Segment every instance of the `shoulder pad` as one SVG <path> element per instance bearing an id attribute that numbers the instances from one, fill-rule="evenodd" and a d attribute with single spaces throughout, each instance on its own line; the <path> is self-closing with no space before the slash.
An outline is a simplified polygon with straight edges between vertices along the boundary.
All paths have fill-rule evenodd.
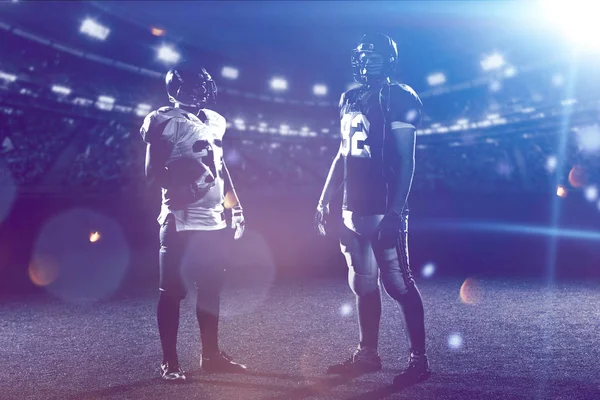
<path id="1" fill-rule="evenodd" d="M 343 92 L 341 95 L 339 102 L 339 107 L 341 108 L 343 106 L 346 96 L 346 92 Z"/>
<path id="2" fill-rule="evenodd" d="M 164 136 L 169 137 L 174 136 L 176 127 L 175 129 L 172 125 L 168 130 L 167 126 L 171 120 L 177 118 L 173 113 L 173 108 L 169 107 L 164 107 L 151 112 L 146 116 L 140 129 L 140 133 L 144 142 L 151 143 L 159 139 Z"/>
<path id="3" fill-rule="evenodd" d="M 383 87 L 380 93 L 380 103 L 387 122 L 402 122 L 410 124 L 416 127 L 420 124 L 423 105 L 419 97 L 413 89 L 408 85 L 397 83 L 392 83 Z"/>
<path id="4" fill-rule="evenodd" d="M 204 112 L 207 118 L 207 123 L 210 127 L 214 129 L 218 139 L 222 139 L 225 133 L 226 129 L 226 119 L 217 112 L 209 109 L 203 109 Z"/>

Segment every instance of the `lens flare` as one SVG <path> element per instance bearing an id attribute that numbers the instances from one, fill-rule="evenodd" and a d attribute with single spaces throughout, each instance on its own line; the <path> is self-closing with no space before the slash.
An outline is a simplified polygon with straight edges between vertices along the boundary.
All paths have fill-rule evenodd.
<path id="1" fill-rule="evenodd" d="M 451 349 L 456 350 L 462 347 L 463 343 L 463 339 L 460 333 L 454 333 L 448 336 L 448 345 Z"/>
<path id="2" fill-rule="evenodd" d="M 100 240 L 101 236 L 99 232 L 98 231 L 94 231 L 90 233 L 89 239 L 91 243 L 94 243 Z"/>
<path id="3" fill-rule="evenodd" d="M 565 187 L 561 185 L 559 185 L 557 186 L 556 195 L 562 198 L 564 198 L 566 197 L 568 193 Z"/>
<path id="4" fill-rule="evenodd" d="M 41 287 L 46 286 L 54 282 L 57 278 L 59 274 L 59 267 L 55 260 L 51 257 L 46 255 L 40 254 L 41 255 L 36 255 L 29 265 L 28 272 L 30 279 L 35 285 Z"/>
<path id="5" fill-rule="evenodd" d="M 463 283 L 460 289 L 460 297 L 461 301 L 465 304 L 474 305 L 480 302 L 483 296 L 483 292 L 481 286 L 477 281 L 472 278 L 467 278 Z"/>
<path id="6" fill-rule="evenodd" d="M 577 165 L 572 167 L 568 177 L 569 183 L 575 188 L 580 188 L 584 186 L 587 182 L 588 178 L 588 173 L 586 168 L 582 166 Z"/>
<path id="7" fill-rule="evenodd" d="M 343 316 L 348 316 L 352 314 L 353 308 L 351 304 L 349 303 L 345 303 L 341 305 L 340 310 L 340 314 Z"/>
<path id="8" fill-rule="evenodd" d="M 88 209 L 77 208 L 64 211 L 47 220 L 40 230 L 32 251 L 32 262 L 30 268 L 30 277 L 34 283 L 43 284 L 48 292 L 64 301 L 81 304 L 94 302 L 111 296 L 120 286 L 130 262 L 130 249 L 119 224 L 110 217 Z M 91 240 L 99 238 L 102 231 L 102 240 Z M 56 269 L 61 274 L 56 274 Z"/>
<path id="9" fill-rule="evenodd" d="M 230 209 L 238 205 L 238 203 L 233 193 L 234 192 L 228 191 L 225 196 L 224 201 L 224 208 L 226 209 Z"/>
<path id="10" fill-rule="evenodd" d="M 436 267 L 434 263 L 430 262 L 426 264 L 425 264 L 422 269 L 422 276 L 425 278 L 429 278 L 434 274 Z"/>

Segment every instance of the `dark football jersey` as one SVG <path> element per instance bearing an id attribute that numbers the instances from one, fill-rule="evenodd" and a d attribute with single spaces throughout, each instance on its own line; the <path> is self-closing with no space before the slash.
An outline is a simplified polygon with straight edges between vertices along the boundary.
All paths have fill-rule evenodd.
<path id="1" fill-rule="evenodd" d="M 341 152 L 344 162 L 344 185 L 343 210 L 359 215 L 370 215 L 385 214 L 387 206 L 388 176 L 386 169 L 386 135 L 391 132 L 392 126 L 404 126 L 411 125 L 416 128 L 421 120 L 422 104 L 418 96 L 409 86 L 397 83 L 390 83 L 378 88 L 370 88 L 365 85 L 346 91 L 340 100 L 341 135 L 342 139 Z"/>

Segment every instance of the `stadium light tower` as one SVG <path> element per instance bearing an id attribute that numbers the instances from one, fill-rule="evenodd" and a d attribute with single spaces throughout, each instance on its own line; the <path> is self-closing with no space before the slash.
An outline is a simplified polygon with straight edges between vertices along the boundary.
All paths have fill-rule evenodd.
<path id="1" fill-rule="evenodd" d="M 91 37 L 101 40 L 106 40 L 110 32 L 109 28 L 100 24 L 91 18 L 86 18 L 82 23 L 80 27 L 80 32 L 85 34 Z"/>
<path id="2" fill-rule="evenodd" d="M 560 0 L 538 0 L 538 6 L 541 13 L 551 26 L 556 27 L 576 46 L 582 49 L 600 51 L 600 43 L 597 39 L 600 34 L 600 26 L 598 23 L 598 5 L 594 1 L 572 0 L 568 1 Z"/>
<path id="3" fill-rule="evenodd" d="M 163 61 L 169 63 L 177 63 L 181 57 L 181 55 L 171 47 L 166 45 L 164 45 L 158 49 L 158 58 Z"/>
<path id="4" fill-rule="evenodd" d="M 224 66 L 222 69 L 221 73 L 222 77 L 226 78 L 227 79 L 234 80 L 238 78 L 239 76 L 239 71 L 237 68 L 229 66 Z"/>
<path id="5" fill-rule="evenodd" d="M 322 84 L 315 84 L 313 87 L 313 94 L 317 96 L 323 96 L 327 95 L 328 89 L 326 85 Z"/>
<path id="6" fill-rule="evenodd" d="M 444 74 L 442 73 L 432 73 L 434 74 L 430 74 L 427 78 L 427 81 L 430 86 L 435 86 L 444 84 L 446 82 L 446 78 Z"/>
<path id="7" fill-rule="evenodd" d="M 270 82 L 270 86 L 272 90 L 278 91 L 282 91 L 287 90 L 288 86 L 287 80 L 281 77 L 273 77 Z"/>
<path id="8" fill-rule="evenodd" d="M 71 89 L 65 86 L 59 85 L 52 85 L 51 89 L 52 91 L 53 92 L 59 95 L 67 96 L 71 93 Z"/>
<path id="9" fill-rule="evenodd" d="M 502 55 L 496 52 L 486 57 L 480 62 L 481 66 L 484 71 L 490 71 L 498 69 L 502 67 L 505 63 L 505 61 Z"/>

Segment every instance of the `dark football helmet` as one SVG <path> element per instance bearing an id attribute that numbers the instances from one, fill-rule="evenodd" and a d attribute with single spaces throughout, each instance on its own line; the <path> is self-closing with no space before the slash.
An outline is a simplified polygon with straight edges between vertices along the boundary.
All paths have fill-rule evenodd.
<path id="1" fill-rule="evenodd" d="M 186 61 L 184 61 L 169 70 L 165 77 L 166 88 L 169 99 L 172 103 L 178 103 L 184 106 L 198 108 L 200 109 L 216 102 L 217 90 L 217 86 L 205 68 L 198 66 Z"/>
<path id="2" fill-rule="evenodd" d="M 393 76 L 396 70 L 398 59 L 398 52 L 396 44 L 391 38 L 383 34 L 367 34 L 363 36 L 356 48 L 352 50 L 351 60 L 352 64 L 354 80 L 359 83 L 366 84 L 381 82 Z"/>

